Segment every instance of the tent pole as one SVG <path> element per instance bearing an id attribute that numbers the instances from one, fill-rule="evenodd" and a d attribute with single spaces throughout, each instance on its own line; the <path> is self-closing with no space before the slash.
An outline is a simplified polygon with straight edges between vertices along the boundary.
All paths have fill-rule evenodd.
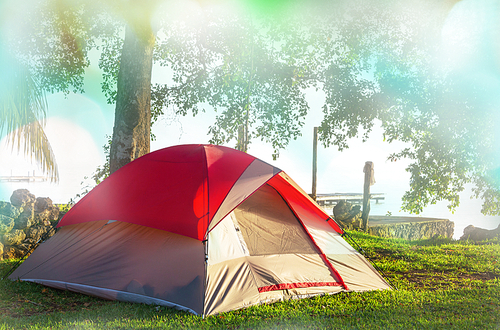
<path id="1" fill-rule="evenodd" d="M 205 239 L 202 242 L 204 246 L 204 271 L 203 290 L 203 305 L 202 318 L 204 319 L 206 315 L 205 314 L 205 303 L 206 297 L 207 279 L 208 257 L 208 234 Z"/>

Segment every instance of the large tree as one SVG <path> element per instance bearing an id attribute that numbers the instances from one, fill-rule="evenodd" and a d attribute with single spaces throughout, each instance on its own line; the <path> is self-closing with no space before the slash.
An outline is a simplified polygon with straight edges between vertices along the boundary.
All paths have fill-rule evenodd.
<path id="1" fill-rule="evenodd" d="M 154 31 L 151 26 L 151 19 L 158 1 L 130 1 L 126 3 L 111 0 L 102 2 L 86 1 L 55 1 L 30 1 L 31 8 L 24 13 L 24 21 L 11 30 L 9 44 L 11 51 L 28 68 L 42 88 L 49 93 L 64 92 L 84 92 L 83 86 L 85 70 L 90 66 L 89 53 L 94 49 L 103 49 L 107 51 L 114 51 L 120 54 L 118 61 L 113 63 L 101 55 L 100 66 L 104 68 L 104 78 L 103 89 L 108 93 L 112 89 L 110 101 L 116 103 L 115 122 L 111 155 L 111 172 L 136 158 L 149 152 L 150 134 L 150 90 L 153 49 L 155 41 Z M 110 80 L 118 80 L 117 86 L 107 85 Z M 116 73 L 111 70 L 115 67 L 118 69 Z M 109 77 L 110 71 L 115 76 Z"/>
<path id="2" fill-rule="evenodd" d="M 213 142 L 222 143 L 236 138 L 242 125 L 244 136 L 261 138 L 272 143 L 276 151 L 287 146 L 288 142 L 299 135 L 308 107 L 304 100 L 304 89 L 313 86 L 324 91 L 326 99 L 320 133 L 324 144 L 346 149 L 348 138 L 361 135 L 366 138 L 377 119 L 382 123 L 387 141 L 401 140 L 412 146 L 390 157 L 394 160 L 405 157 L 410 159 L 411 188 L 404 198 L 404 209 L 419 213 L 425 205 L 444 199 L 449 201 L 452 209 L 458 205 L 458 194 L 468 182 L 476 184 L 476 195 L 485 199 L 484 213 L 498 213 L 498 182 L 492 174 L 498 167 L 494 157 L 484 150 L 497 150 L 497 144 L 490 128 L 495 122 L 494 105 L 477 102 L 480 97 L 474 90 L 464 91 L 451 70 L 435 69 L 435 43 L 428 37 L 436 34 L 449 8 L 419 6 L 440 3 L 432 0 L 398 6 L 396 1 L 350 1 L 310 2 L 301 6 L 299 13 L 287 12 L 289 7 L 281 4 L 279 15 L 235 11 L 233 17 L 219 16 L 214 6 L 194 6 L 198 12 L 197 25 L 187 26 L 188 20 L 156 19 L 164 2 L 135 0 L 127 2 L 109 0 L 98 4 L 91 1 L 46 1 L 27 14 L 26 27 L 18 38 L 13 38 L 13 49 L 36 74 L 39 82 L 50 92 L 82 92 L 84 71 L 89 64 L 89 51 L 97 47 L 101 52 L 100 65 L 104 74 L 103 90 L 111 102 L 117 102 L 111 157 L 111 171 L 149 151 L 150 117 L 153 121 L 170 105 L 179 115 L 215 108 L 219 115 L 210 129 Z M 154 61 L 169 68 L 173 74 L 172 81 L 151 87 L 151 69 Z M 427 20 L 417 21 L 416 9 L 426 11 Z M 249 139 L 245 138 L 240 146 L 244 150 Z M 151 89 L 154 110 L 151 117 Z M 485 110 L 472 113 L 472 109 Z"/>

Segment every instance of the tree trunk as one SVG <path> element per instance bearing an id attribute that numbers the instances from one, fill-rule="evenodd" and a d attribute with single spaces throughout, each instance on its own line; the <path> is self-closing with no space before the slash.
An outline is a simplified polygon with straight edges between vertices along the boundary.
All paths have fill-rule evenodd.
<path id="1" fill-rule="evenodd" d="M 127 26 L 122 52 L 118 77 L 115 119 L 110 155 L 110 174 L 116 170 L 150 151 L 151 99 L 151 79 L 153 50 L 155 39 L 154 34 L 148 23 L 139 25 L 135 25 L 133 30 Z"/>
<path id="2" fill-rule="evenodd" d="M 373 174 L 373 163 L 368 160 L 365 164 L 363 171 L 365 174 L 364 182 L 363 203 L 363 209 L 361 219 L 362 217 L 362 229 L 366 232 L 368 232 L 369 221 L 370 205 L 370 186 L 374 184 L 375 180 Z"/>

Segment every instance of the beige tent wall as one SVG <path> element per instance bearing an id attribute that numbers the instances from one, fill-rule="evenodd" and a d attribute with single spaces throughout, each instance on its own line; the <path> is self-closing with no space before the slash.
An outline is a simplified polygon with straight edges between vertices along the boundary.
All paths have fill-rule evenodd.
<path id="1" fill-rule="evenodd" d="M 204 250 L 203 243 L 194 239 L 147 227 L 118 221 L 113 222 L 97 221 L 62 227 L 52 238 L 40 245 L 28 259 L 12 274 L 9 278 L 37 282 L 49 286 L 90 294 L 107 299 L 159 304 L 183 309 L 200 315 L 203 309 L 204 263 Z"/>

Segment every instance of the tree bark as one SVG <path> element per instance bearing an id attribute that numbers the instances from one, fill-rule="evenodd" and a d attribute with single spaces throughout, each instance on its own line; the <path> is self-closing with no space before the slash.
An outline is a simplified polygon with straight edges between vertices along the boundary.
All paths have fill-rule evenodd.
<path id="1" fill-rule="evenodd" d="M 117 95 L 112 142 L 110 152 L 110 174 L 135 159 L 150 152 L 151 96 L 151 79 L 153 51 L 155 40 L 154 34 L 149 24 L 134 25 L 134 29 L 127 26 L 121 58 L 117 86 Z"/>

